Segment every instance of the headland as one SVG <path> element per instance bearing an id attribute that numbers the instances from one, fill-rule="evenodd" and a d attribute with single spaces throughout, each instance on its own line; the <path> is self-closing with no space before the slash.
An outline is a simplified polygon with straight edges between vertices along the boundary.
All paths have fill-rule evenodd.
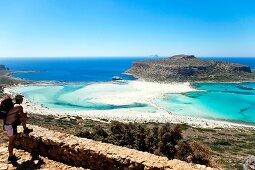
<path id="1" fill-rule="evenodd" d="M 183 82 L 187 81 L 192 82 L 244 82 L 255 81 L 255 74 L 249 66 L 241 64 L 221 61 L 207 60 L 197 58 L 193 55 L 176 55 L 171 57 L 155 60 L 141 61 L 133 63 L 133 65 L 126 73 L 134 76 L 138 78 L 142 78 L 149 81 L 172 82 Z"/>

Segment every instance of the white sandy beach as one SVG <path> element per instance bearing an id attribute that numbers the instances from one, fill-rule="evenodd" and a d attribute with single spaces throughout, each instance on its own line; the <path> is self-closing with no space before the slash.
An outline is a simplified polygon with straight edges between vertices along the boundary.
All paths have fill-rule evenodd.
<path id="1" fill-rule="evenodd" d="M 72 98 L 75 96 L 79 96 L 82 94 L 86 94 L 90 99 L 91 97 L 91 102 L 98 103 L 117 105 L 128 105 L 134 103 L 140 103 L 140 102 L 148 104 L 152 104 L 152 99 L 163 98 L 165 94 L 172 93 L 182 93 L 191 91 L 195 91 L 195 89 L 191 88 L 189 83 L 175 83 L 167 84 L 161 83 L 149 82 L 138 80 L 135 81 L 130 81 L 125 85 L 120 85 L 115 82 L 95 83 L 74 92 L 62 97 L 67 98 Z"/>
<path id="2" fill-rule="evenodd" d="M 128 105 L 134 103 L 143 103 L 148 104 L 156 108 L 156 110 L 152 112 L 147 112 L 134 108 L 127 108 L 107 110 L 76 110 L 54 109 L 50 109 L 25 98 L 23 106 L 29 114 L 41 114 L 45 115 L 68 116 L 79 116 L 83 118 L 99 120 L 101 119 L 114 120 L 126 122 L 130 121 L 143 122 L 153 122 L 164 123 L 168 122 L 173 123 L 186 123 L 192 126 L 209 128 L 222 127 L 220 128 L 231 127 L 229 128 L 248 127 L 255 128 L 255 126 L 224 121 L 216 120 L 212 120 L 194 117 L 182 116 L 177 115 L 162 108 L 156 104 L 155 100 L 164 97 L 170 93 L 182 93 L 197 90 L 190 86 L 190 83 L 164 83 L 148 82 L 140 80 L 136 80 L 132 81 L 128 81 L 126 85 L 119 86 L 116 82 L 93 83 L 72 93 L 61 97 L 73 99 L 75 97 L 79 97 L 79 102 L 83 102 L 83 95 L 87 94 L 86 98 L 89 98 L 91 102 L 118 105 Z M 16 88 L 18 87 L 10 87 L 4 89 L 5 94 L 14 95 L 17 93 Z"/>

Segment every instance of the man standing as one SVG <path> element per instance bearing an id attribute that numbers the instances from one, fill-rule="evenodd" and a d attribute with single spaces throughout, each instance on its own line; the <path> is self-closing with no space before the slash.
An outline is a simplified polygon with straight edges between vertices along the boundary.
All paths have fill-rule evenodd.
<path id="1" fill-rule="evenodd" d="M 7 131 L 7 132 L 9 139 L 9 143 L 8 148 L 9 154 L 8 161 L 17 161 L 19 158 L 14 155 L 13 152 L 14 144 L 17 132 L 17 126 L 21 124 L 22 122 L 23 128 L 23 133 L 27 134 L 33 131 L 33 130 L 26 127 L 27 113 L 24 113 L 23 108 L 21 105 L 22 101 L 23 103 L 23 97 L 25 96 L 20 95 L 16 95 L 15 98 L 15 102 L 14 107 L 10 109 L 5 120 L 4 125 L 4 126 Z"/>

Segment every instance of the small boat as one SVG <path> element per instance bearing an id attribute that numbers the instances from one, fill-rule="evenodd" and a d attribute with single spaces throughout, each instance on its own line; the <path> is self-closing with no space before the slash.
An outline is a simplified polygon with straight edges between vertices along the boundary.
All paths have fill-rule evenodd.
<path id="1" fill-rule="evenodd" d="M 113 76 L 112 79 L 113 80 L 123 80 L 121 77 L 117 76 Z"/>

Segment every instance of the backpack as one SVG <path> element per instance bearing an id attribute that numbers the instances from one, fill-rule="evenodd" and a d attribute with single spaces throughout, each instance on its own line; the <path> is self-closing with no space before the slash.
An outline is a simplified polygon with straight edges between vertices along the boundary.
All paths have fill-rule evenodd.
<path id="1" fill-rule="evenodd" d="M 14 107 L 14 105 L 12 101 L 12 98 L 8 96 L 4 98 L 0 101 L 0 119 L 6 119 L 8 113 L 10 109 Z"/>

